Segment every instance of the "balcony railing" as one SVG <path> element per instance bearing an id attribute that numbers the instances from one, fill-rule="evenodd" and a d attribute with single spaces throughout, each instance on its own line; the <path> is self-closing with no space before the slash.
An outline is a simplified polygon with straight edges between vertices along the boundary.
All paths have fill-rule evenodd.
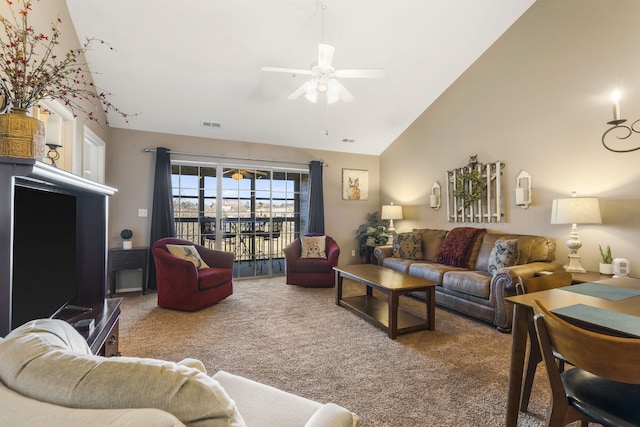
<path id="1" fill-rule="evenodd" d="M 235 261 L 248 261 L 266 259 L 284 259 L 283 249 L 300 235 L 295 230 L 295 223 L 294 218 L 224 218 L 221 223 L 213 218 L 175 218 L 177 237 L 210 248 L 215 248 L 216 237 L 220 237 L 221 250 L 235 253 Z M 220 236 L 216 236 L 216 230 L 218 226 L 222 226 Z M 204 222 L 210 223 L 203 227 Z"/>

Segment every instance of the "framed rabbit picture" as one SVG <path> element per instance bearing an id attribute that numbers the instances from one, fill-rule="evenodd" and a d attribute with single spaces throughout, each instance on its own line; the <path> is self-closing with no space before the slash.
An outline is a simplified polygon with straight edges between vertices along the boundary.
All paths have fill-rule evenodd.
<path id="1" fill-rule="evenodd" d="M 342 169 L 342 200 L 368 200 L 368 189 L 369 185 L 368 178 L 368 170 L 346 169 Z"/>

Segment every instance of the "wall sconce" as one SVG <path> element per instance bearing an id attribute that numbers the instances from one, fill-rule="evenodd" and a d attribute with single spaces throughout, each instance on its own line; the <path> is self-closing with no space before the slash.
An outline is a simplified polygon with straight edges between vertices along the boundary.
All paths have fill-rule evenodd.
<path id="1" fill-rule="evenodd" d="M 616 90 L 612 93 L 613 109 L 613 120 L 606 123 L 613 126 L 604 132 L 602 136 L 602 144 L 607 150 L 618 153 L 625 153 L 635 151 L 640 149 L 640 146 L 634 148 L 620 149 L 610 147 L 605 140 L 605 139 L 610 132 L 619 129 L 623 131 L 619 133 L 623 136 L 615 137 L 620 140 L 627 139 L 634 133 L 640 133 L 640 130 L 636 129 L 635 126 L 640 120 L 640 119 L 636 120 L 630 126 L 624 125 L 621 125 L 627 121 L 626 119 L 620 119 L 620 106 L 619 102 L 620 98 L 620 92 Z"/>
<path id="2" fill-rule="evenodd" d="M 527 209 L 531 203 L 531 176 L 524 170 L 522 170 L 516 179 L 516 184 L 515 195 L 516 205 L 523 209 Z"/>
<path id="3" fill-rule="evenodd" d="M 436 181 L 432 187 L 430 199 L 430 206 L 433 210 L 438 211 L 441 205 L 441 189 L 439 183 Z"/>

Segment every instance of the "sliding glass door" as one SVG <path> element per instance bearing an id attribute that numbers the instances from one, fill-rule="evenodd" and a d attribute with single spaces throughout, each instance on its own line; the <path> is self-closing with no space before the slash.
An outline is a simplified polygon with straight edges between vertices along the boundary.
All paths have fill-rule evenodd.
<path id="1" fill-rule="evenodd" d="M 248 167 L 236 165 L 201 165 L 190 163 L 174 162 L 172 166 L 173 191 L 177 236 L 205 246 L 235 253 L 234 277 L 246 277 L 284 274 L 284 248 L 300 234 L 300 230 L 306 230 L 309 181 L 307 171 Z"/>

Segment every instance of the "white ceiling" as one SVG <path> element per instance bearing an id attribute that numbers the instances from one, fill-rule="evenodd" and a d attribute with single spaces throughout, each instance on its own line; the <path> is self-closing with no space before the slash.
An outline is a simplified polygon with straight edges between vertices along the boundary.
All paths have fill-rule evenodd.
<path id="1" fill-rule="evenodd" d="M 126 125 L 119 116 L 110 115 L 111 126 L 147 131 L 374 155 L 380 154 L 536 0 L 325 0 L 324 29 L 320 0 L 66 0 L 79 40 L 94 37 L 107 41 L 115 50 L 97 46 L 86 55 L 98 87 L 113 94 L 111 101 L 124 112 L 139 114 Z M 335 46 L 333 65 L 336 69 L 383 68 L 387 73 L 385 79 L 341 79 L 342 84 L 356 97 L 352 103 L 312 104 L 302 97 L 290 102 L 285 98 L 306 80 L 305 76 L 260 71 L 263 66 L 307 69 L 315 59 L 324 31 L 324 42 Z M 201 121 L 220 123 L 220 128 L 201 127 Z"/>

